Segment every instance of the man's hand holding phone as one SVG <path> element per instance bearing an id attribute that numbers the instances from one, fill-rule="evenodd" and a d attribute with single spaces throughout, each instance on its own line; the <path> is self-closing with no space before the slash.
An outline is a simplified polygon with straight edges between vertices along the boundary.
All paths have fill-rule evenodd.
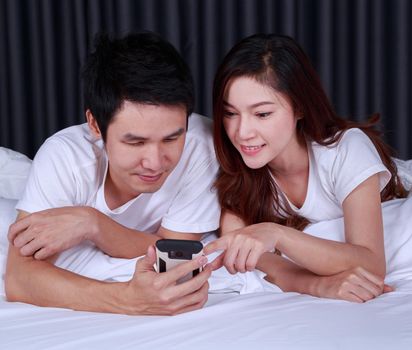
<path id="1" fill-rule="evenodd" d="M 182 263 L 163 273 L 159 273 L 155 272 L 153 266 L 156 261 L 156 255 L 154 247 L 150 246 L 145 257 L 139 260 L 136 265 L 136 269 L 133 278 L 128 282 L 126 295 L 122 295 L 128 300 L 127 305 L 136 308 L 130 313 L 137 314 L 142 314 L 173 315 L 202 308 L 206 302 L 208 297 L 208 279 L 212 273 L 212 268 L 207 266 L 199 273 L 191 279 L 179 284 L 177 282 L 195 270 L 207 265 L 207 258 L 204 256 L 200 256 Z"/>

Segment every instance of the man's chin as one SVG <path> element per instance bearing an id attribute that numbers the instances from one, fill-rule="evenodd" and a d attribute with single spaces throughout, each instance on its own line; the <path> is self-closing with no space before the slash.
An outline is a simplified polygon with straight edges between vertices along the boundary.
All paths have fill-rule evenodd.
<path id="1" fill-rule="evenodd" d="M 160 185 L 156 186 L 152 185 L 150 186 L 146 186 L 143 188 L 142 188 L 140 192 L 143 193 L 153 193 L 158 191 L 161 187 L 161 185 L 159 186 Z"/>
<path id="2" fill-rule="evenodd" d="M 139 193 L 152 193 L 156 192 L 161 188 L 164 183 L 164 180 L 166 180 L 162 178 L 157 181 L 158 182 L 151 183 L 147 183 L 140 181 L 140 183 L 135 187 L 135 191 Z"/>

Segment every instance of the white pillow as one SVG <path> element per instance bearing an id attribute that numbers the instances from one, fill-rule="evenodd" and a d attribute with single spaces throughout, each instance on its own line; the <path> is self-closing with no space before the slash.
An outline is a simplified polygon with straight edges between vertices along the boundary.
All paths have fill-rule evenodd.
<path id="1" fill-rule="evenodd" d="M 385 282 L 396 287 L 404 280 L 412 281 L 412 215 L 412 197 L 407 198 L 395 199 L 382 203 L 382 208 L 384 231 L 385 256 L 386 260 L 386 275 Z M 317 237 L 341 242 L 345 241 L 344 224 L 343 217 L 331 220 L 311 224 L 305 228 L 305 232 Z"/>
<path id="2" fill-rule="evenodd" d="M 21 196 L 24 189 L 29 172 L 31 163 L 30 159 L 24 155 L 15 151 L 6 148 L 0 147 L 0 198 L 19 199 Z"/>
<path id="3" fill-rule="evenodd" d="M 15 221 L 17 214 L 15 207 L 17 203 L 17 200 L 11 199 L 0 198 L 0 296 L 4 296 L 4 276 L 7 254 L 8 248 L 8 244 L 7 235 L 9 226 Z"/>
<path id="4" fill-rule="evenodd" d="M 409 196 L 412 196 L 412 159 L 410 160 L 402 160 L 394 158 L 394 160 L 398 170 L 398 174 L 402 182 L 402 183 L 407 191 L 410 191 Z"/>

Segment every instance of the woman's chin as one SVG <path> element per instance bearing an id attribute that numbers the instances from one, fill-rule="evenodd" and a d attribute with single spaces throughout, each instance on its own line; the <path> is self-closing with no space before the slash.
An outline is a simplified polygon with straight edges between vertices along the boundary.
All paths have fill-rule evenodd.
<path id="1" fill-rule="evenodd" d="M 248 159 L 243 159 L 243 160 L 245 164 L 248 168 L 256 170 L 262 168 L 267 165 L 267 162 L 259 161 L 252 161 Z"/>

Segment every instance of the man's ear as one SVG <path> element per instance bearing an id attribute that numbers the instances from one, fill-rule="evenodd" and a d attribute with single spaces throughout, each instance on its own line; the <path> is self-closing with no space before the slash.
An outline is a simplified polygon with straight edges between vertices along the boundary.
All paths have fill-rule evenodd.
<path id="1" fill-rule="evenodd" d="M 98 138 L 102 138 L 102 135 L 99 128 L 98 124 L 91 111 L 89 110 L 91 109 L 87 109 L 86 112 L 86 117 L 89 128 L 93 135 Z"/>

